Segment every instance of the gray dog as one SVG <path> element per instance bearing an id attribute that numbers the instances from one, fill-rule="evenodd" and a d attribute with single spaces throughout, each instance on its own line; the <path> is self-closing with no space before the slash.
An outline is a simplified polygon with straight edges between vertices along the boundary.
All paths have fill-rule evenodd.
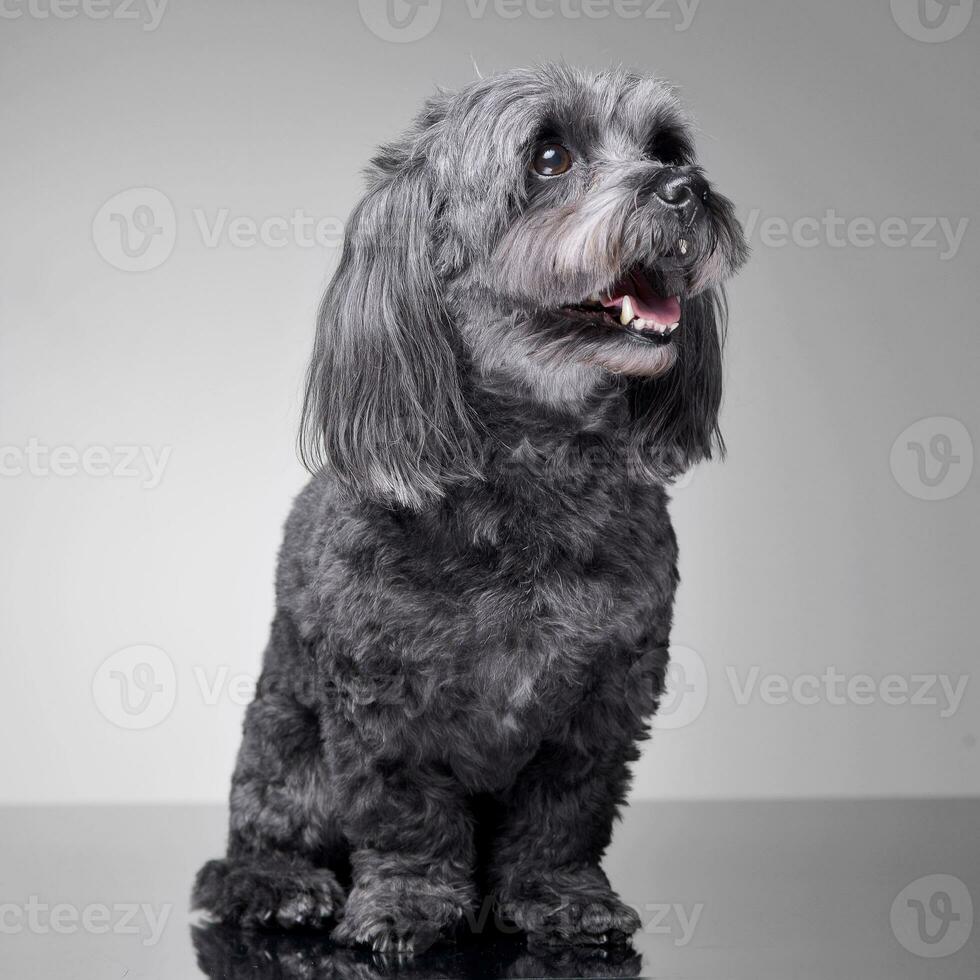
<path id="1" fill-rule="evenodd" d="M 678 563 L 665 486 L 686 468 L 722 449 L 716 422 L 721 395 L 722 283 L 743 263 L 748 249 L 730 203 L 713 189 L 695 162 L 690 123 L 665 83 L 622 71 L 591 73 L 547 66 L 503 73 L 429 100 L 404 137 L 382 147 L 369 169 L 367 193 L 350 218 L 342 259 L 322 304 L 306 397 L 301 448 L 314 475 L 288 517 L 277 577 L 277 610 L 233 779 L 228 857 L 208 863 L 197 876 L 194 902 L 220 920 L 250 926 L 331 928 L 338 942 L 407 953 L 454 934 L 487 896 L 498 920 L 552 943 L 611 943 L 635 932 L 639 918 L 612 890 L 599 864 L 663 687 Z"/>

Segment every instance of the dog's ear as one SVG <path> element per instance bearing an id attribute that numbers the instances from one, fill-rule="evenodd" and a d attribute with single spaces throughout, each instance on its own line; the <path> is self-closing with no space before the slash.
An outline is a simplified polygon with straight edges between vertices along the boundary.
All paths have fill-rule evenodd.
<path id="1" fill-rule="evenodd" d="M 472 420 L 462 391 L 458 356 L 431 255 L 437 209 L 423 162 L 412 160 L 409 149 L 386 147 L 372 163 L 367 192 L 348 220 L 341 260 L 321 305 L 313 354 L 308 373 L 300 441 L 301 458 L 310 470 L 329 469 L 349 492 L 390 505 L 418 508 L 443 494 L 448 483 L 473 476 Z"/>
<path id="2" fill-rule="evenodd" d="M 727 303 L 722 287 L 714 287 L 685 302 L 681 329 L 676 333 L 677 359 L 672 369 L 659 379 L 631 381 L 629 392 L 632 420 L 632 445 L 631 464 L 643 475 L 669 480 L 678 477 L 691 466 L 718 453 L 722 457 L 726 449 L 718 424 L 722 393 L 722 352 L 727 321 Z"/>

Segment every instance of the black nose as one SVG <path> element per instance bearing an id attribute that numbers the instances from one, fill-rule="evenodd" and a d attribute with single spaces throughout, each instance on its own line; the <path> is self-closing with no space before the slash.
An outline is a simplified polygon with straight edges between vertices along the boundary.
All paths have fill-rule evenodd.
<path id="1" fill-rule="evenodd" d="M 681 210 L 695 207 L 699 201 L 702 204 L 707 203 L 710 193 L 707 181 L 696 172 L 683 169 L 666 167 L 657 173 L 653 187 L 653 192 L 663 203 L 672 208 Z"/>

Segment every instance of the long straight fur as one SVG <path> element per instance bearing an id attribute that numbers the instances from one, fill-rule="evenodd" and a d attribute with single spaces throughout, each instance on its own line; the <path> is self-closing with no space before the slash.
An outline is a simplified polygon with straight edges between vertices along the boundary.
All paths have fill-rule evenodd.
<path id="1" fill-rule="evenodd" d="M 313 355 L 308 375 L 300 441 L 302 459 L 313 472 L 327 466 L 342 483 L 413 508 L 436 495 L 444 482 L 474 476 L 471 447 L 473 422 L 461 391 L 457 353 L 431 261 L 430 245 L 435 233 L 434 201 L 422 167 L 402 156 L 375 160 L 368 192 L 351 216 L 339 267 L 321 305 Z"/>

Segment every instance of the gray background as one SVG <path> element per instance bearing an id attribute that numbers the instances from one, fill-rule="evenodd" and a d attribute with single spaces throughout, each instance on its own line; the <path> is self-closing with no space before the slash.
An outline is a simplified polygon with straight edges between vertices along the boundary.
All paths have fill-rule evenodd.
<path id="1" fill-rule="evenodd" d="M 978 311 L 979 26 L 968 0 L 950 11 L 946 41 L 916 25 L 915 2 L 787 4 L 701 0 L 689 22 L 676 2 L 455 2 L 418 8 L 409 41 L 384 19 L 384 3 L 173 1 L 155 13 L 139 0 L 125 19 L 117 2 L 70 17 L 40 16 L 10 0 L 0 21 L 2 262 L 0 381 L 0 658 L 1 799 L 5 801 L 218 801 L 225 797 L 250 676 L 255 677 L 272 607 L 272 575 L 281 522 L 303 479 L 293 440 L 315 306 L 337 257 L 337 229 L 359 194 L 359 171 L 377 142 L 398 132 L 428 93 L 507 66 L 558 58 L 596 68 L 621 63 L 672 78 L 700 121 L 703 162 L 753 230 L 754 259 L 733 287 L 724 424 L 730 460 L 699 469 L 674 495 L 684 579 L 677 606 L 675 696 L 637 771 L 636 796 L 666 798 L 978 795 L 980 684 L 972 675 L 977 656 L 980 517 L 971 448 L 980 426 Z M 218 218 L 289 218 L 297 211 L 325 223 L 328 245 L 209 243 L 206 228 Z M 140 204 L 153 208 L 155 267 L 126 272 L 120 232 Z M 902 244 L 902 224 L 941 218 L 966 231 L 953 247 L 938 227 Z M 128 445 L 166 463 L 161 476 L 125 462 Z M 832 213 L 858 226 L 814 231 Z M 926 483 L 919 479 L 913 443 L 929 456 Z M 842 676 L 831 691 L 818 678 L 832 668 Z M 787 236 L 777 224 L 809 220 Z M 627 17 L 646 8 L 664 18 Z"/>

